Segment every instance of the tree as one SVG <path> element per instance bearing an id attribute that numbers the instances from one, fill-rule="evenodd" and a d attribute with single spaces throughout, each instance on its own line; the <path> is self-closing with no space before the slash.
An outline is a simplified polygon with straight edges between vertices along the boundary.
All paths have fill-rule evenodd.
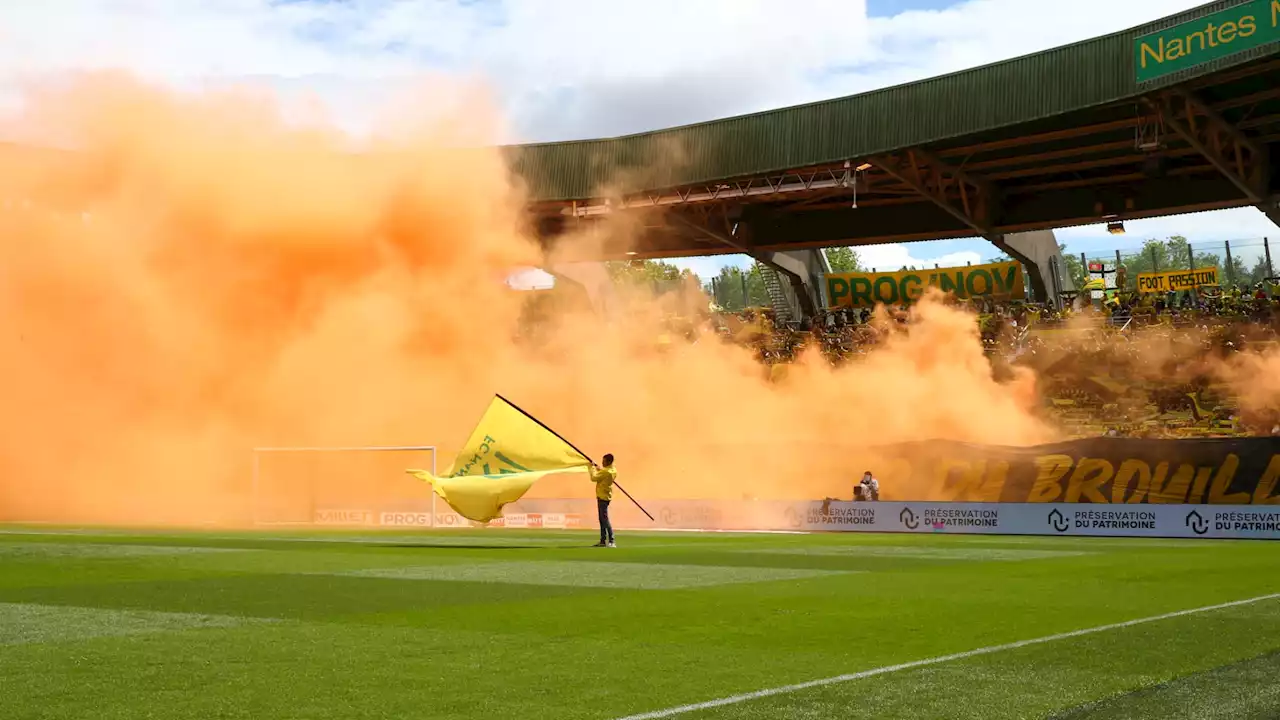
<path id="1" fill-rule="evenodd" d="M 1163 243 L 1164 253 L 1159 253 L 1160 241 L 1150 240 L 1144 244 L 1144 248 L 1148 246 L 1160 258 L 1159 271 L 1178 270 L 1186 270 L 1190 268 L 1195 259 L 1194 253 L 1188 240 L 1182 235 L 1171 236 Z"/>
<path id="2" fill-rule="evenodd" d="M 1135 286 L 1137 274 L 1188 269 L 1188 245 L 1185 239 L 1180 236 L 1175 236 L 1166 241 L 1147 239 L 1136 253 L 1122 257 L 1122 262 L 1126 269 L 1127 284 Z"/>
<path id="3" fill-rule="evenodd" d="M 859 254 L 850 247 L 826 248 L 825 253 L 829 265 L 834 273 L 844 273 L 860 272 L 865 271 L 861 264 Z"/>
<path id="4" fill-rule="evenodd" d="M 697 280 L 696 276 L 689 270 L 683 270 L 663 261 L 653 260 L 637 260 L 635 261 L 611 261 L 606 263 L 606 270 L 615 284 L 629 284 L 634 286 L 647 287 L 655 294 L 660 294 L 678 289 L 685 282 L 690 279 Z"/>
<path id="5" fill-rule="evenodd" d="M 1251 281 L 1252 274 L 1245 264 L 1241 256 L 1233 253 L 1228 264 L 1224 255 L 1223 259 L 1224 261 L 1219 268 L 1220 272 L 1220 283 L 1225 286 L 1246 284 L 1257 281 Z"/>
<path id="6" fill-rule="evenodd" d="M 740 311 L 747 307 L 770 306 L 770 299 L 758 267 L 754 264 L 747 270 L 732 266 L 722 268 L 714 282 L 704 286 L 708 294 L 712 295 L 716 303 L 726 310 L 733 312 Z"/>
<path id="7" fill-rule="evenodd" d="M 1255 284 L 1263 282 L 1269 275 L 1267 262 L 1265 256 L 1260 255 L 1254 266 L 1248 274 L 1248 283 Z"/>

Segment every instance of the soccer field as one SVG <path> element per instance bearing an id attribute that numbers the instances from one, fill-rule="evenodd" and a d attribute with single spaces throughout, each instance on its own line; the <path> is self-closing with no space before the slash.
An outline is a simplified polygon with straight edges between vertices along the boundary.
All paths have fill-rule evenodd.
<path id="1" fill-rule="evenodd" d="M 590 549 L 595 534 L 487 530 L 416 533 L 139 534 L 0 527 L 0 702 L 3 718 L 309 718 L 741 718 L 1265 718 L 1280 711 L 1280 543 L 921 535 L 837 535 L 621 534 L 619 549 Z"/>

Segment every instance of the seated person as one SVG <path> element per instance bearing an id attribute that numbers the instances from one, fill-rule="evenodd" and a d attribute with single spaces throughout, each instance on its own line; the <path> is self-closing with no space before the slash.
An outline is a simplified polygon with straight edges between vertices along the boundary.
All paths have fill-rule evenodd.
<path id="1" fill-rule="evenodd" d="M 879 497 L 879 485 L 878 480 L 873 477 L 872 473 L 868 469 L 865 473 L 859 484 L 854 487 L 854 501 L 878 501 Z"/>

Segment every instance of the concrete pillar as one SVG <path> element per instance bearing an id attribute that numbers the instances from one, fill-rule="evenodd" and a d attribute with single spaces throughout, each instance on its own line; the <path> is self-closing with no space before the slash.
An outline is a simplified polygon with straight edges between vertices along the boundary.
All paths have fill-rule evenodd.
<path id="1" fill-rule="evenodd" d="M 606 317 L 610 315 L 616 307 L 617 298 L 616 289 L 606 270 L 603 262 L 563 262 L 541 268 L 558 279 L 566 279 L 580 285 L 585 291 L 592 307 L 596 313 Z"/>
<path id="2" fill-rule="evenodd" d="M 1255 206 L 1261 211 L 1276 225 L 1280 228 L 1280 196 L 1274 196 Z"/>
<path id="3" fill-rule="evenodd" d="M 812 317 L 818 309 L 824 309 L 830 305 L 825 290 L 825 275 L 831 271 L 824 252 L 819 249 L 805 249 L 776 252 L 760 252 L 757 259 L 777 269 L 791 281 L 788 296 L 793 317 L 798 318 Z"/>
<path id="4" fill-rule="evenodd" d="M 1041 279 L 1046 292 L 1051 297 L 1043 298 L 1057 306 L 1061 300 L 1058 292 L 1076 290 L 1070 279 L 1065 277 L 1065 265 L 1062 260 L 1058 243 L 1052 229 L 1004 235 L 1003 241 L 1012 250 L 1023 257 L 1027 272 Z M 1037 283 L 1033 277 L 1028 279 L 1033 288 Z"/>

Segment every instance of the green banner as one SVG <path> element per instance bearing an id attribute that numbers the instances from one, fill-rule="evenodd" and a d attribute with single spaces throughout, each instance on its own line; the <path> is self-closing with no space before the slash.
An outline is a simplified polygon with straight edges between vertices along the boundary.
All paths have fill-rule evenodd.
<path id="1" fill-rule="evenodd" d="M 1237 504 L 1280 505 L 1280 437 L 1163 440 L 1151 439 L 1099 438 L 1020 448 L 933 441 L 878 448 L 874 455 L 882 458 L 875 471 L 884 493 L 893 499 L 971 502 L 1162 504 Z"/>
<path id="2" fill-rule="evenodd" d="M 878 304 L 907 304 L 917 301 L 929 285 L 962 298 L 992 297 L 997 298 L 1017 298 L 1025 295 L 1025 287 L 1020 264 L 1016 261 L 981 265 L 927 270 L 872 273 L 833 273 L 825 276 L 831 307 L 870 308 Z"/>
<path id="3" fill-rule="evenodd" d="M 1137 38 L 1134 43 L 1135 73 L 1137 82 L 1145 82 L 1280 40 L 1280 0 L 1252 0 L 1252 1 Z"/>

